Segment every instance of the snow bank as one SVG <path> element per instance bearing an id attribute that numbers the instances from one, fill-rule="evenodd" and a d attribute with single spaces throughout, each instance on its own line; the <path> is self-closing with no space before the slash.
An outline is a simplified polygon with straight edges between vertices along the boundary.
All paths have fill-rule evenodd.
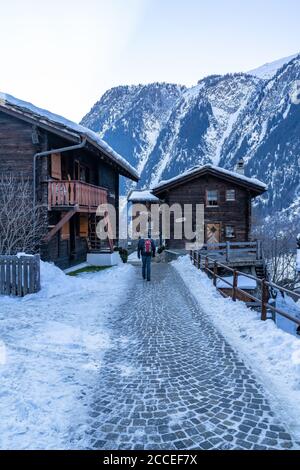
<path id="1" fill-rule="evenodd" d="M 0 449 L 74 449 L 85 448 L 87 441 L 88 412 L 90 401 L 94 399 L 90 392 L 97 389 L 97 383 L 104 353 L 112 344 L 109 327 L 109 319 L 115 309 L 126 300 L 127 293 L 135 279 L 132 266 L 126 265 L 95 273 L 88 273 L 75 277 L 68 276 L 52 264 L 41 262 L 41 274 L 42 290 L 37 294 L 28 296 L 21 299 L 0 297 L 0 417 Z"/>
<path id="2" fill-rule="evenodd" d="M 139 191 L 132 191 L 129 196 L 128 199 L 129 202 L 149 202 L 147 201 L 154 202 L 159 202 L 159 198 L 158 198 L 149 190 L 143 190 Z"/>
<path id="3" fill-rule="evenodd" d="M 205 313 L 210 316 L 215 325 L 254 371 L 263 384 L 268 392 L 270 401 L 275 409 L 283 418 L 296 438 L 300 439 L 300 341 L 296 338 L 276 327 L 273 321 L 262 322 L 256 312 L 247 308 L 242 302 L 233 302 L 230 298 L 224 299 L 213 286 L 211 280 L 202 272 L 197 270 L 191 263 L 188 256 L 179 259 L 172 263 L 195 298 Z"/>

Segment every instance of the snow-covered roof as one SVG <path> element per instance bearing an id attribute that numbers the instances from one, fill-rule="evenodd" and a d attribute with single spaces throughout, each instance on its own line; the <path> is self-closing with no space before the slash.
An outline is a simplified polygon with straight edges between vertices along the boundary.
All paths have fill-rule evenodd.
<path id="1" fill-rule="evenodd" d="M 251 178 L 239 173 L 232 171 L 210 164 L 207 164 L 203 166 L 198 166 L 194 167 L 179 175 L 168 180 L 162 181 L 151 190 L 155 191 L 164 187 L 181 180 L 194 174 L 205 172 L 206 170 L 216 172 L 233 178 L 242 183 L 244 183 L 261 188 L 262 192 L 263 191 L 267 190 L 267 185 L 264 183 L 254 178 Z"/>
<path id="2" fill-rule="evenodd" d="M 136 190 L 138 191 L 133 191 L 129 194 L 128 199 L 128 201 L 133 202 L 159 202 L 159 198 L 158 198 L 149 190 L 142 190 L 140 191 Z"/>
<path id="3" fill-rule="evenodd" d="M 110 158 L 116 164 L 125 171 L 126 175 L 135 180 L 139 179 L 138 172 L 121 156 L 109 146 L 106 142 L 102 140 L 98 134 L 85 127 L 80 125 L 61 116 L 40 108 L 30 103 L 18 99 L 8 94 L 2 93 L 0 92 L 0 108 L 6 108 L 24 116 L 24 115 L 33 119 L 42 125 L 43 124 L 55 128 L 68 135 L 79 138 L 86 138 L 90 144 L 96 147 Z"/>

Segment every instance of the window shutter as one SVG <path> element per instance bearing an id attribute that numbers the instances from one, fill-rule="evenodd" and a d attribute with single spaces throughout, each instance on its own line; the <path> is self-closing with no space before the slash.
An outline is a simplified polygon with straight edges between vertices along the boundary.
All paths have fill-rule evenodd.
<path id="1" fill-rule="evenodd" d="M 61 154 L 59 153 L 55 153 L 51 154 L 51 174 L 52 178 L 54 178 L 60 180 L 62 179 L 61 168 Z"/>

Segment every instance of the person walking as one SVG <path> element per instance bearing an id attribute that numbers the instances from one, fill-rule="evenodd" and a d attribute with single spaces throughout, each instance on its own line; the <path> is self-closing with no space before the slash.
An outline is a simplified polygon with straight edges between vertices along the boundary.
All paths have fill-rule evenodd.
<path id="1" fill-rule="evenodd" d="M 138 243 L 138 256 L 139 260 L 142 256 L 142 275 L 144 280 L 150 281 L 151 279 L 151 263 L 152 257 L 154 258 L 156 253 L 156 249 L 154 241 L 150 237 L 146 239 L 142 238 L 141 238 Z"/>

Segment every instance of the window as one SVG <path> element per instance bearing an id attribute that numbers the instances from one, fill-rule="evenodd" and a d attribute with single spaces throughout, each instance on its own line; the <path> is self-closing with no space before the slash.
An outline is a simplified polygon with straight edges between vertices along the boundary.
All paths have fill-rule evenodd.
<path id="1" fill-rule="evenodd" d="M 236 194 L 235 190 L 227 190 L 226 193 L 226 201 L 235 201 L 236 199 Z"/>
<path id="2" fill-rule="evenodd" d="M 225 232 L 226 238 L 234 238 L 235 236 L 235 230 L 233 226 L 231 226 L 227 225 L 225 229 Z"/>
<path id="3" fill-rule="evenodd" d="M 208 190 L 207 193 L 207 206 L 218 206 L 218 191 L 216 190 Z"/>

